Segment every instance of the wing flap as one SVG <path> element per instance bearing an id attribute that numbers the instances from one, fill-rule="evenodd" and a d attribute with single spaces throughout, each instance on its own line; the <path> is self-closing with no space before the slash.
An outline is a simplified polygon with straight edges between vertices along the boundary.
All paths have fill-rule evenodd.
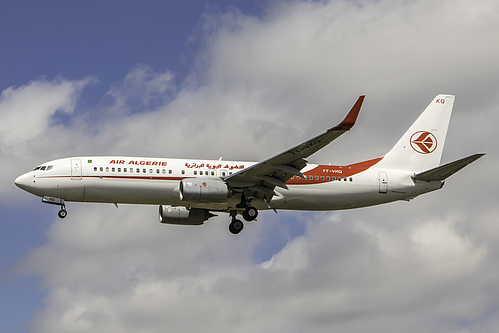
<path id="1" fill-rule="evenodd" d="M 484 153 L 479 153 L 461 159 L 456 161 L 452 162 L 446 164 L 417 174 L 412 177 L 413 179 L 423 181 L 442 181 L 478 159 L 484 155 Z"/>

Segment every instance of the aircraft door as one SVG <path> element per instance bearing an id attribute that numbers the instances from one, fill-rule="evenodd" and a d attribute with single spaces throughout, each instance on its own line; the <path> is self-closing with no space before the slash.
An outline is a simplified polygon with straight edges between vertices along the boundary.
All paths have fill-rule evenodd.
<path id="1" fill-rule="evenodd" d="M 379 193 L 387 193 L 388 188 L 388 184 L 387 173 L 385 172 L 379 172 Z"/>
<path id="2" fill-rule="evenodd" d="M 82 178 L 82 173 L 81 160 L 79 159 L 72 159 L 71 162 L 71 179 L 74 180 L 81 180 Z"/>

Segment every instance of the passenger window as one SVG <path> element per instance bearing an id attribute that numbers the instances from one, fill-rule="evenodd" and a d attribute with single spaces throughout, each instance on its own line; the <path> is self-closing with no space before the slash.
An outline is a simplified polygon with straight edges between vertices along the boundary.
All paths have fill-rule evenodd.
<path id="1" fill-rule="evenodd" d="M 130 173 L 133 173 L 133 168 L 130 168 Z"/>
<path id="2" fill-rule="evenodd" d="M 166 170 L 164 169 L 162 169 L 162 173 L 165 174 L 166 172 Z"/>
<path id="3" fill-rule="evenodd" d="M 149 169 L 149 173 L 153 173 L 153 169 Z"/>
<path id="4" fill-rule="evenodd" d="M 106 172 L 109 172 L 109 167 L 106 167 Z"/>
<path id="5" fill-rule="evenodd" d="M 124 167 L 123 172 L 127 172 L 127 168 L 125 168 Z"/>
<path id="6" fill-rule="evenodd" d="M 351 178 L 350 176 L 349 181 L 352 182 L 353 180 L 352 176 Z"/>
<path id="7" fill-rule="evenodd" d="M 330 181 L 330 176 L 327 176 L 326 179 L 328 181 Z"/>
<path id="8" fill-rule="evenodd" d="M 117 172 L 121 172 L 121 168 L 119 168 L 118 167 Z"/>
<path id="9" fill-rule="evenodd" d="M 195 175 L 197 175 L 197 171 L 195 169 L 194 174 Z"/>
<path id="10" fill-rule="evenodd" d="M 214 176 L 215 175 L 214 171 L 211 171 L 211 176 Z"/>
<path id="11" fill-rule="evenodd" d="M 147 173 L 147 170 L 145 169 L 143 169 L 143 173 Z"/>
<path id="12" fill-rule="evenodd" d="M 113 173 L 114 171 L 115 173 L 115 168 L 114 167 L 111 169 Z"/>
<path id="13" fill-rule="evenodd" d="M 348 178 L 344 177 L 344 181 L 347 181 L 347 179 Z"/>
<path id="14" fill-rule="evenodd" d="M 321 180 L 324 181 L 324 176 L 321 176 Z"/>
<path id="15" fill-rule="evenodd" d="M 318 180 L 319 178 L 319 176 L 315 176 L 315 180 Z"/>
<path id="16" fill-rule="evenodd" d="M 185 174 L 185 170 L 183 170 L 181 172 L 183 176 Z"/>
<path id="17" fill-rule="evenodd" d="M 336 179 L 336 177 L 332 177 L 332 180 L 335 181 Z"/>
<path id="18" fill-rule="evenodd" d="M 98 170 L 97 167 L 94 167 L 94 171 L 97 171 Z"/>
<path id="19" fill-rule="evenodd" d="M 172 170 L 170 168 L 169 173 L 170 174 L 172 174 Z"/>
<path id="20" fill-rule="evenodd" d="M 140 173 L 140 169 L 138 167 L 136 170 L 137 173 Z"/>
<path id="21" fill-rule="evenodd" d="M 100 167 L 100 171 L 102 172 L 103 171 L 103 167 Z"/>

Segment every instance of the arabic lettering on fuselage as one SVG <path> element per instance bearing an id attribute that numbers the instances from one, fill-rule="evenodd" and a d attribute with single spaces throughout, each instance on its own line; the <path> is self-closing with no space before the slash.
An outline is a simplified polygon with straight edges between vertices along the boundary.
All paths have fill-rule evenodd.
<path id="1" fill-rule="evenodd" d="M 239 169 L 244 169 L 244 165 L 231 165 L 225 164 L 227 165 L 219 164 L 215 165 L 207 163 L 199 163 L 201 164 L 195 163 L 185 163 L 185 167 L 188 168 L 194 168 L 198 169 L 202 168 L 213 169 L 226 169 L 230 170 Z"/>
<path id="2" fill-rule="evenodd" d="M 242 164 L 238 165 L 221 164 L 197 163 L 185 163 L 185 168 L 194 168 L 201 169 L 199 168 L 216 169 L 225 169 L 230 170 L 243 169 L 246 167 Z M 134 160 L 127 161 L 123 160 L 114 160 L 114 159 L 109 162 L 109 164 L 126 165 L 138 165 L 145 166 L 143 165 L 152 166 L 163 166 L 163 167 L 167 166 L 167 161 L 141 160 L 140 161 Z"/>

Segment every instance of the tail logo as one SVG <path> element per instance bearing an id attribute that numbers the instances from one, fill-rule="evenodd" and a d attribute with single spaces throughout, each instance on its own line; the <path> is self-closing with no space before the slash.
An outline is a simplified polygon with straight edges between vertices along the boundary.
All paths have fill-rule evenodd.
<path id="1" fill-rule="evenodd" d="M 415 133 L 411 136 L 410 143 L 412 148 L 417 152 L 423 154 L 427 154 L 431 153 L 436 149 L 437 145 L 437 140 L 435 136 L 431 133 L 426 131 L 420 131 Z"/>

